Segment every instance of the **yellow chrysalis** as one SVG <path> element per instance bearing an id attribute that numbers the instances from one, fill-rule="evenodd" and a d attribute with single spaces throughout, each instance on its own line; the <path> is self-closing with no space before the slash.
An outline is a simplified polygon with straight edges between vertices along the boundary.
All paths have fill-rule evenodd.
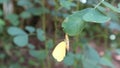
<path id="1" fill-rule="evenodd" d="M 52 53 L 52 56 L 59 62 L 61 62 L 64 58 L 66 54 L 66 50 L 69 50 L 69 39 L 67 34 L 66 33 L 65 40 L 65 41 L 60 42 L 55 48 Z"/>
<path id="2" fill-rule="evenodd" d="M 52 56 L 59 62 L 61 62 L 64 58 L 66 54 L 66 43 L 67 42 L 63 41 L 59 43 L 55 48 L 52 53 Z"/>

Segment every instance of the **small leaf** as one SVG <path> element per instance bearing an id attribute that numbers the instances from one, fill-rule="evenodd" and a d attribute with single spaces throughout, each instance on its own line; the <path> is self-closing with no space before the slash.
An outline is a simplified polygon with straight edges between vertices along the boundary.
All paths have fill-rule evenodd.
<path id="1" fill-rule="evenodd" d="M 120 55 L 120 49 L 116 49 L 116 51 L 115 49 L 116 53 Z"/>
<path id="2" fill-rule="evenodd" d="M 100 58 L 100 57 L 96 50 L 90 46 L 86 45 L 84 47 L 84 54 L 85 58 L 87 58 L 93 60 L 97 62 L 99 62 Z"/>
<path id="3" fill-rule="evenodd" d="M 83 17 L 83 20 L 87 22 L 91 22 L 100 23 L 104 23 L 110 20 L 110 18 L 106 16 L 105 16 L 95 9 L 91 8 Z"/>
<path id="4" fill-rule="evenodd" d="M 9 1 L 10 0 L 0 0 L 0 4 L 2 4 Z"/>
<path id="5" fill-rule="evenodd" d="M 34 5 L 28 0 L 18 0 L 17 5 L 22 6 L 26 6 L 28 9 L 28 7 L 32 7 Z"/>
<path id="6" fill-rule="evenodd" d="M 31 33 L 35 32 L 35 28 L 31 26 L 26 26 L 25 29 Z"/>
<path id="7" fill-rule="evenodd" d="M 30 55 L 38 59 L 43 60 L 47 57 L 47 52 L 44 50 L 30 50 L 29 53 Z"/>
<path id="8" fill-rule="evenodd" d="M 80 33 L 83 29 L 84 28 L 86 23 L 84 22 L 82 18 L 84 14 L 86 14 L 87 11 L 88 13 L 89 8 L 79 11 L 75 12 L 71 15 L 67 17 L 66 17 L 62 24 L 63 29 L 68 35 L 73 36 L 80 34 Z"/>
<path id="9" fill-rule="evenodd" d="M 5 24 L 4 20 L 2 19 L 0 19 L 0 26 L 4 26 Z"/>
<path id="10" fill-rule="evenodd" d="M 108 59 L 104 57 L 102 57 L 100 63 L 101 64 L 107 66 L 114 68 L 114 66 L 112 62 L 113 61 L 111 61 Z"/>
<path id="11" fill-rule="evenodd" d="M 49 13 L 49 10 L 48 9 L 44 7 L 39 7 L 41 8 L 31 8 L 27 9 L 27 13 L 28 12 L 34 15 L 41 15 L 47 13 Z"/>
<path id="12" fill-rule="evenodd" d="M 14 36 L 19 35 L 27 35 L 23 30 L 17 27 L 9 27 L 7 31 L 10 35 Z"/>
<path id="13" fill-rule="evenodd" d="M 16 63 L 14 63 L 10 65 L 9 68 L 21 68 L 20 64 Z"/>
<path id="14" fill-rule="evenodd" d="M 19 19 L 18 21 L 19 18 L 17 14 L 8 14 L 6 17 L 6 18 L 11 24 L 15 26 L 19 25 Z"/>
<path id="15" fill-rule="evenodd" d="M 103 1 L 102 4 L 114 11 L 118 13 L 120 13 L 120 9 L 115 7 L 112 5 L 105 1 Z"/>
<path id="16" fill-rule="evenodd" d="M 96 62 L 96 61 L 86 58 L 83 58 L 82 60 L 83 68 L 101 68 L 101 66 L 97 63 Z"/>
<path id="17" fill-rule="evenodd" d="M 65 57 L 64 62 L 64 64 L 68 66 L 72 66 L 73 65 L 75 61 L 74 58 L 74 54 L 70 52 L 71 53 L 67 53 L 69 54 Z"/>
<path id="18" fill-rule="evenodd" d="M 26 46 L 28 43 L 28 36 L 26 35 L 19 35 L 15 37 L 14 38 L 13 40 L 14 42 L 17 46 L 22 47 Z"/>
<path id="19" fill-rule="evenodd" d="M 25 11 L 21 13 L 20 16 L 21 18 L 26 19 L 30 18 L 32 16 L 31 13 L 30 13 L 26 11 Z"/>
<path id="20" fill-rule="evenodd" d="M 46 42 L 46 48 L 50 49 L 53 48 L 53 41 L 54 40 L 50 39 Z"/>
<path id="21" fill-rule="evenodd" d="M 31 44 L 28 44 L 28 48 L 33 49 L 35 49 L 35 46 Z"/>
<path id="22" fill-rule="evenodd" d="M 64 0 L 58 0 L 60 1 L 60 5 L 65 8 L 69 10 L 70 8 L 76 6 L 76 4 L 72 2 Z"/>
<path id="23" fill-rule="evenodd" d="M 40 29 L 37 29 L 37 38 L 41 41 L 45 41 L 46 39 L 45 33 L 42 29 L 38 28 Z"/>

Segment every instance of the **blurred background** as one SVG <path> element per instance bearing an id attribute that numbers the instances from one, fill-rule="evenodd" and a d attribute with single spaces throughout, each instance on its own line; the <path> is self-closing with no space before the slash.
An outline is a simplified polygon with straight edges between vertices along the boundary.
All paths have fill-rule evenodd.
<path id="1" fill-rule="evenodd" d="M 98 4 L 102 1 L 100 0 L 0 0 L 0 68 L 120 68 L 120 13 L 120 1 L 118 0 L 104 0 L 108 3 L 101 3 L 99 6 Z M 51 54 L 55 46 L 64 39 L 64 36 L 66 32 L 63 30 L 62 25 L 63 21 L 70 15 L 76 11 L 79 11 L 88 8 L 94 8 L 95 5 L 98 5 L 97 9 L 98 10 L 103 14 L 111 18 L 110 19 L 110 20 L 106 22 L 102 23 L 96 23 L 88 22 L 80 34 L 76 36 L 70 36 L 69 41 L 70 39 L 70 50 L 63 61 L 59 63 L 53 58 Z M 70 27 L 73 28 L 75 27 Z"/>

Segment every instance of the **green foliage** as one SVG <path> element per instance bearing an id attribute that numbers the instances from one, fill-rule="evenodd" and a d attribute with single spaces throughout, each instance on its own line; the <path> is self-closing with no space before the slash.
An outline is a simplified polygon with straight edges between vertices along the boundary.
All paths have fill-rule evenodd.
<path id="1" fill-rule="evenodd" d="M 103 2 L 102 2 L 105 6 L 118 13 L 120 13 L 120 10 L 112 5 L 105 1 Z"/>
<path id="2" fill-rule="evenodd" d="M 14 14 L 10 14 L 6 16 L 6 18 L 9 22 L 10 21 L 11 24 L 15 26 L 19 25 L 19 20 L 17 19 L 19 19 L 18 15 Z"/>
<path id="3" fill-rule="evenodd" d="M 57 66 L 62 66 L 73 68 L 102 68 L 102 65 L 114 68 L 115 68 L 113 63 L 112 65 L 111 51 L 115 51 L 119 56 L 120 54 L 120 48 L 119 50 L 120 44 L 119 39 L 120 33 L 120 26 L 119 22 L 120 22 L 119 16 L 120 10 L 120 3 L 117 3 L 118 0 L 110 2 L 107 0 L 108 1 L 100 0 L 87 0 L 87 3 L 83 3 L 79 0 L 0 0 L 0 6 L 1 4 L 0 11 L 0 62 L 0 68 L 53 68 Z M 70 51 L 67 52 L 63 62 L 59 65 L 59 63 L 56 64 L 52 58 L 51 53 L 56 43 L 62 40 L 64 40 L 64 36 L 62 36 L 66 34 L 73 37 L 70 37 Z M 99 49 L 99 45 L 104 48 L 109 51 L 106 53 L 101 57 L 95 48 L 96 48 L 98 47 Z M 115 40 L 110 40 L 109 37 L 111 34 L 116 36 Z M 95 45 L 90 45 L 88 41 L 92 41 Z M 94 49 L 92 46 L 96 46 L 95 47 Z M 87 41 L 85 42 L 83 44 L 83 41 Z"/>
<path id="4" fill-rule="evenodd" d="M 40 60 L 44 60 L 47 56 L 48 53 L 44 50 L 30 50 L 29 52 L 31 56 L 32 56 Z"/>
<path id="5" fill-rule="evenodd" d="M 88 8 L 89 9 L 85 9 L 81 11 L 78 11 L 67 17 L 66 18 L 63 22 L 62 25 L 64 31 L 71 36 L 74 36 L 80 34 L 82 30 L 85 26 L 86 23 L 84 22 L 82 18 L 85 13 L 90 9 Z"/>
<path id="6" fill-rule="evenodd" d="M 27 35 L 23 30 L 17 27 L 9 27 L 7 31 L 8 31 L 8 32 L 11 36 L 22 35 Z"/>
<path id="7" fill-rule="evenodd" d="M 41 41 L 45 41 L 46 37 L 44 31 L 43 30 L 39 28 L 40 29 L 35 30 L 37 31 L 37 38 Z"/>
<path id="8" fill-rule="evenodd" d="M 100 64 L 111 67 L 112 68 L 114 68 L 114 65 L 110 62 L 112 61 L 104 57 L 102 57 L 100 63 Z"/>
<path id="9" fill-rule="evenodd" d="M 89 68 L 87 67 L 92 68 L 101 68 L 99 64 L 100 58 L 100 57 L 96 51 L 96 50 L 91 47 L 87 45 L 84 46 L 84 51 L 83 56 L 84 56 L 82 60 L 83 66 L 85 68 Z"/>
<path id="10" fill-rule="evenodd" d="M 75 62 L 74 58 L 75 58 L 73 53 L 68 53 L 64 60 L 64 63 L 69 66 L 73 65 Z"/>
<path id="11" fill-rule="evenodd" d="M 24 19 L 28 19 L 32 16 L 30 12 L 25 11 L 21 13 L 20 16 L 20 17 Z"/>
<path id="12" fill-rule="evenodd" d="M 22 47 L 26 46 L 28 43 L 28 36 L 26 35 L 17 35 L 19 36 L 15 36 L 13 40 L 13 41 L 17 46 Z"/>
<path id="13" fill-rule="evenodd" d="M 25 28 L 28 32 L 32 33 L 35 32 L 35 28 L 31 26 L 26 26 Z"/>
<path id="14" fill-rule="evenodd" d="M 64 0 L 59 0 L 61 7 L 63 7 L 69 10 L 72 8 L 70 7 L 75 7 L 76 5 L 76 4 L 70 1 Z"/>
<path id="15" fill-rule="evenodd" d="M 53 41 L 54 40 L 50 39 L 48 40 L 47 40 L 46 44 L 46 48 L 49 49 L 53 48 L 53 44 L 54 46 Z"/>
<path id="16" fill-rule="evenodd" d="M 89 9 L 87 13 L 83 16 L 83 20 L 87 22 L 93 22 L 100 23 L 104 23 L 110 20 L 110 18 L 106 16 L 105 16 L 95 9 L 94 8 L 90 8 L 92 9 Z"/>

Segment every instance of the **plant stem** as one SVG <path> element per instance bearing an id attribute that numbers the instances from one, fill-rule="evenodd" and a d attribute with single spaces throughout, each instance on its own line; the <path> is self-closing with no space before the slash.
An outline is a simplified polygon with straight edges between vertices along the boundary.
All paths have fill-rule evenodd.
<path id="1" fill-rule="evenodd" d="M 45 20 L 46 18 L 44 13 L 42 16 L 42 27 L 46 35 L 46 24 Z M 45 7 L 45 0 L 43 0 L 42 3 L 42 7 Z"/>
<path id="2" fill-rule="evenodd" d="M 57 18 L 58 7 L 59 7 L 57 2 L 58 1 L 54 0 L 56 2 L 55 11 L 56 15 L 55 16 L 55 20 L 54 24 L 55 28 L 54 37 L 54 43 L 56 41 L 57 35 L 57 31 L 58 31 L 57 27 L 57 23 L 58 17 Z"/>
<path id="3" fill-rule="evenodd" d="M 104 0 L 101 0 L 94 8 L 96 9 Z"/>

